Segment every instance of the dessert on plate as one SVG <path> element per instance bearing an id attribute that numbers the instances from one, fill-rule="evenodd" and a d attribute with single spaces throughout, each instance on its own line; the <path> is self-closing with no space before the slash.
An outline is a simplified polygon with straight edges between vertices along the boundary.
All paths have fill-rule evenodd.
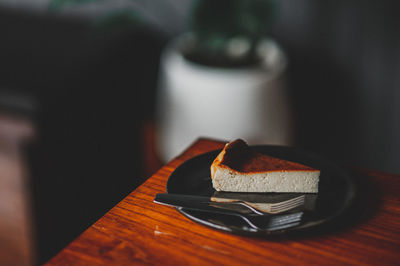
<path id="1" fill-rule="evenodd" d="M 317 193 L 320 171 L 311 167 L 298 163 L 280 159 L 274 157 L 259 153 L 253 150 L 242 139 L 238 139 L 226 144 L 224 148 L 219 154 L 213 162 L 211 166 L 211 175 L 213 187 L 218 191 L 243 192 L 288 192 L 311 193 Z"/>

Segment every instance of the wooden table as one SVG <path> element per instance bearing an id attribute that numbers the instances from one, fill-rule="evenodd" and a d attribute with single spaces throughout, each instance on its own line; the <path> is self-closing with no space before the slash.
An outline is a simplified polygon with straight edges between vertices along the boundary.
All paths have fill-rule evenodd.
<path id="1" fill-rule="evenodd" d="M 345 264 L 356 265 L 400 265 L 400 176 L 367 170 L 352 170 L 357 180 L 360 191 L 356 206 L 345 218 L 330 225 L 306 234 L 276 237 L 268 239 L 241 237 L 210 229 L 187 219 L 172 208 L 152 203 L 156 193 L 165 192 L 166 182 L 170 174 L 182 163 L 188 159 L 202 153 L 223 147 L 223 143 L 205 139 L 200 139 L 179 156 L 162 168 L 88 229 L 74 241 L 48 262 L 48 265 L 125 265 L 129 264 L 174 265 L 242 265 L 246 264 L 261 265 L 294 264 L 339 265 Z"/>

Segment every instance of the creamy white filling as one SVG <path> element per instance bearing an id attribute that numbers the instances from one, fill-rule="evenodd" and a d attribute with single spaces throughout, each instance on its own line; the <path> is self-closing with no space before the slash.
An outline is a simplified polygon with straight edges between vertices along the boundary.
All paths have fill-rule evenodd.
<path id="1" fill-rule="evenodd" d="M 320 171 L 273 171 L 264 173 L 250 174 L 245 175 L 225 169 L 217 168 L 215 172 L 214 177 L 212 180 L 213 186 L 217 191 L 246 192 L 291 192 L 314 193 L 318 193 L 318 186 Z"/>

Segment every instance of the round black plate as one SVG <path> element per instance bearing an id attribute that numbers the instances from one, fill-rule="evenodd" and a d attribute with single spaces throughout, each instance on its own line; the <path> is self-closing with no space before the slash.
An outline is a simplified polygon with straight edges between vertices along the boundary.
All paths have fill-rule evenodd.
<path id="1" fill-rule="evenodd" d="M 252 146 L 251 148 L 261 153 L 287 160 L 304 164 L 320 170 L 321 172 L 317 197 L 315 207 L 312 211 L 307 211 L 300 225 L 283 230 L 273 231 L 259 231 L 249 228 L 244 221 L 237 217 L 215 214 L 210 214 L 198 211 L 187 210 L 182 208 L 178 209 L 185 216 L 201 224 L 220 230 L 243 235 L 257 235 L 280 234 L 290 231 L 295 231 L 313 227 L 327 222 L 343 213 L 351 204 L 355 196 L 356 189 L 353 179 L 342 169 L 332 162 L 312 153 L 307 152 L 296 148 L 281 146 L 266 146 Z M 187 161 L 178 167 L 171 175 L 167 183 L 167 193 L 192 195 L 213 196 L 216 191 L 212 186 L 210 174 L 210 167 L 215 157 L 219 154 L 220 150 L 200 155 Z M 275 196 L 283 193 L 262 193 Z"/>

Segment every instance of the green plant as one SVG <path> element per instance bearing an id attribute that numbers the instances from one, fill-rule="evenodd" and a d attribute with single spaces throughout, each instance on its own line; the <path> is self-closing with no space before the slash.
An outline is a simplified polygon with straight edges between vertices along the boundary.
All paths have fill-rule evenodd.
<path id="1" fill-rule="evenodd" d="M 270 27 L 275 15 L 275 10 L 276 4 L 274 0 L 196 0 L 193 5 L 189 21 L 189 32 L 182 48 L 184 55 L 188 60 L 202 64 L 215 66 L 232 67 L 236 67 L 255 64 L 260 61 L 260 57 L 257 53 L 257 48 L 260 42 L 264 40 L 268 34 Z"/>

